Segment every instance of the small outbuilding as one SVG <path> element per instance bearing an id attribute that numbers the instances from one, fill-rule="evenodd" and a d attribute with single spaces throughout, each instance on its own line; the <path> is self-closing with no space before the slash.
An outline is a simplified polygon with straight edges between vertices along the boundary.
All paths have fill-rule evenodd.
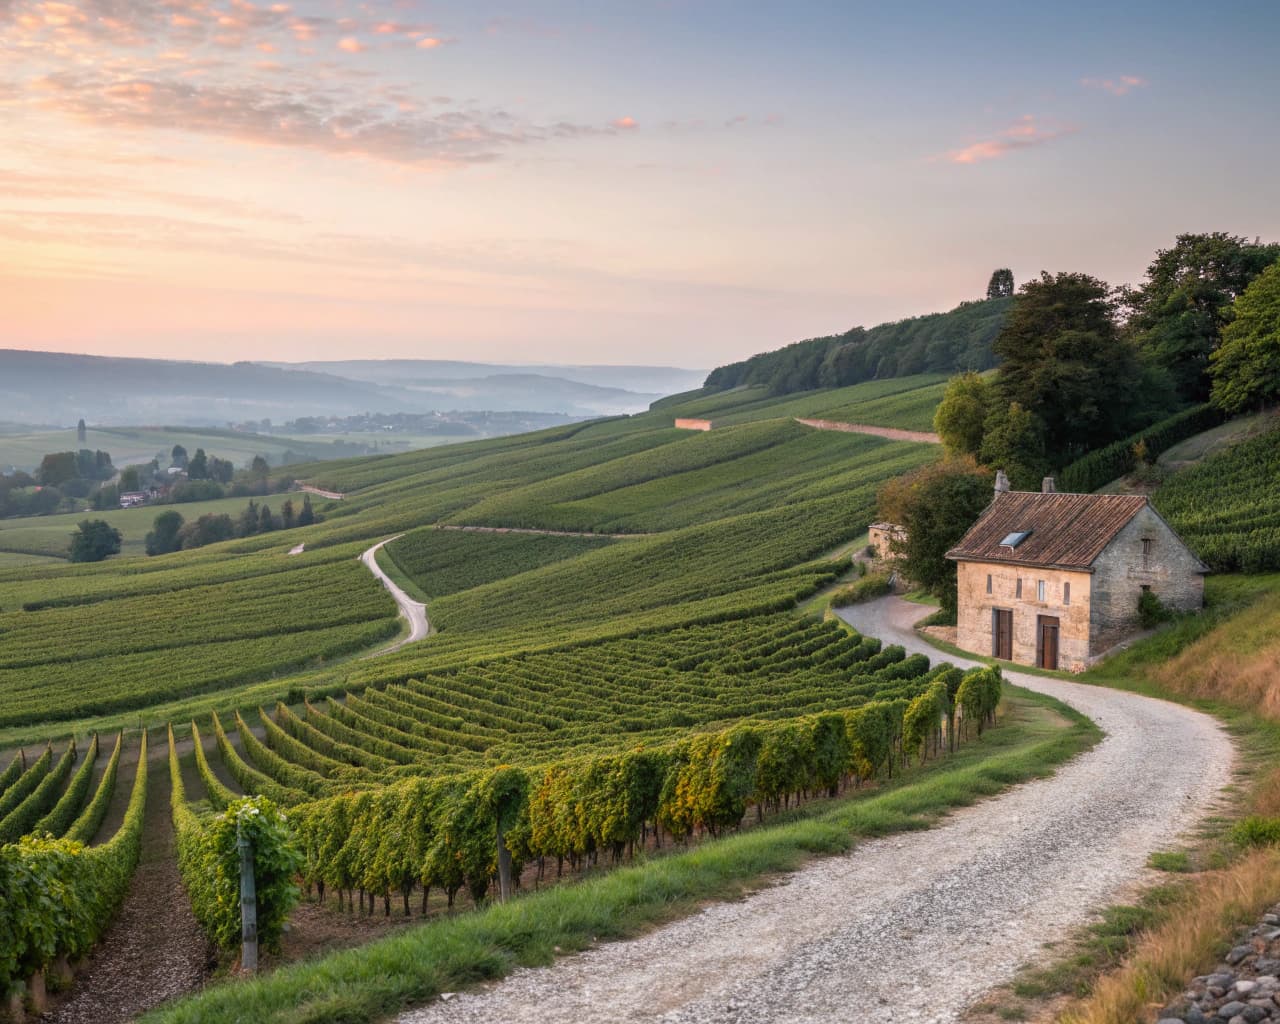
<path id="1" fill-rule="evenodd" d="M 1177 611 L 1198 611 L 1203 605 L 1204 575 L 1209 571 L 1142 495 L 1120 495 L 1057 493 L 1048 477 L 1041 492 L 1012 492 L 1003 473 L 998 473 L 994 500 L 947 557 L 958 564 L 957 642 L 962 648 L 1023 664 L 1079 671 L 1138 630 L 1138 604 L 1144 590 L 1153 593 L 1165 607 Z"/>

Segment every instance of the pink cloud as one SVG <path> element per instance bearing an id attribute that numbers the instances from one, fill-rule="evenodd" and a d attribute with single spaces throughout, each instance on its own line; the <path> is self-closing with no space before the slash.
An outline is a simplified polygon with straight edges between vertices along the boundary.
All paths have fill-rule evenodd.
<path id="1" fill-rule="evenodd" d="M 348 36 L 341 39 L 338 44 L 338 48 L 345 52 L 354 54 L 359 53 L 365 50 L 365 46 L 355 37 Z"/>
<path id="2" fill-rule="evenodd" d="M 1145 79 L 1134 75 L 1122 75 L 1115 78 L 1104 78 L 1088 77 L 1080 79 L 1080 84 L 1087 88 L 1101 89 L 1116 96 L 1123 96 L 1134 89 L 1145 87 L 1150 83 Z"/>
<path id="3" fill-rule="evenodd" d="M 997 133 L 995 137 L 974 142 L 962 148 L 954 149 L 931 159 L 960 164 L 973 164 L 1001 158 L 1015 151 L 1039 145 L 1059 137 L 1070 134 L 1077 130 L 1074 126 L 1045 127 L 1040 125 L 1033 115 L 1025 115 Z"/>
<path id="4" fill-rule="evenodd" d="M 630 116 L 623 116 L 611 122 L 612 127 L 621 130 L 632 130 L 638 128 L 639 124 L 637 120 Z"/>
<path id="5" fill-rule="evenodd" d="M 415 44 L 418 49 L 433 49 L 443 45 L 443 40 L 435 37 L 428 36 L 420 39 Z"/>

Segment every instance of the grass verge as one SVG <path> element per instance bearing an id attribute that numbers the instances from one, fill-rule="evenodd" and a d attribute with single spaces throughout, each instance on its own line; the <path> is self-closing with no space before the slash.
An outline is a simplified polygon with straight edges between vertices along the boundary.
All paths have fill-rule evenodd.
<path id="1" fill-rule="evenodd" d="M 476 912 L 441 920 L 361 947 L 281 969 L 269 976 L 219 985 L 142 1018 L 149 1024 L 192 1024 L 199 1021 L 232 1020 L 302 1024 L 369 1022 L 473 983 L 502 977 L 516 966 L 550 964 L 557 952 L 583 949 L 600 939 L 621 939 L 690 912 L 706 900 L 736 897 L 778 873 L 797 869 L 808 857 L 846 852 L 862 839 L 928 827 L 953 808 L 966 806 L 1023 781 L 1043 776 L 1099 739 L 1101 732 L 1087 719 L 1053 699 L 1011 687 L 1003 724 L 941 763 L 912 772 L 876 790 L 810 806 L 762 826 L 682 852 L 654 858 L 571 885 L 559 886 Z"/>

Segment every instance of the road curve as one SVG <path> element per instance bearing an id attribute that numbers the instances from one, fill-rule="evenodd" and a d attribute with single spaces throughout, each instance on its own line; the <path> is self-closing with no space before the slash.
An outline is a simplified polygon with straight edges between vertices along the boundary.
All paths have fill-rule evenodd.
<path id="1" fill-rule="evenodd" d="M 1091 717 L 1106 731 L 1105 739 L 1052 775 L 951 815 L 931 830 L 866 842 L 847 855 L 822 859 L 741 901 L 719 904 L 634 940 L 606 944 L 540 969 L 519 969 L 506 979 L 402 1015 L 399 1024 L 457 1024 L 500 1021 L 506 1024 L 576 1024 L 583 1021 L 744 1024 L 899 1020 L 940 1024 L 957 1020 L 965 1008 L 1090 916 L 1146 878 L 1148 853 L 1172 844 L 1209 812 L 1230 780 L 1233 751 L 1225 732 L 1212 718 L 1176 704 L 1063 680 L 1007 672 L 1011 682 L 1057 697 Z M 843 616 L 862 632 L 936 657 L 909 627 L 923 610 L 896 597 L 844 609 Z"/>
<path id="2" fill-rule="evenodd" d="M 386 574 L 377 563 L 376 555 L 380 548 L 404 535 L 403 534 L 385 539 L 362 553 L 361 561 L 389 592 L 399 607 L 401 616 L 406 618 L 410 625 L 410 633 L 387 646 L 364 656 L 368 658 L 380 656 L 397 651 L 408 644 L 421 640 L 429 634 L 430 628 L 425 604 L 415 601 Z"/>

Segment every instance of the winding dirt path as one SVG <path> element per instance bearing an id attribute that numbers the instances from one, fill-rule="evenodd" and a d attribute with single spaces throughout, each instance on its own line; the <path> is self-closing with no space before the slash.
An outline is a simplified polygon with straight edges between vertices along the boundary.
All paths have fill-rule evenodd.
<path id="1" fill-rule="evenodd" d="M 602 539 L 632 539 L 653 536 L 647 533 L 636 533 L 616 534 L 552 530 L 548 529 L 437 524 L 433 528 L 447 531 L 529 535 Z"/>
<path id="2" fill-rule="evenodd" d="M 588 1020 L 674 1024 L 908 1021 L 935 1024 L 956 1021 L 966 1007 L 1088 918 L 1093 910 L 1122 897 L 1146 877 L 1149 852 L 1168 846 L 1209 813 L 1229 779 L 1234 752 L 1224 731 L 1212 718 L 1182 706 L 1085 684 L 1008 672 L 1013 683 L 1056 696 L 1098 722 L 1106 738 L 1049 778 L 1021 785 L 992 800 L 956 812 L 932 830 L 865 842 L 848 855 L 822 859 L 742 901 L 718 904 L 636 940 L 607 944 L 539 969 L 523 969 L 481 991 L 462 993 L 400 1017 L 400 1024 L 501 1021 L 507 1024 L 573 1024 Z M 937 657 L 910 629 L 923 608 L 887 597 L 843 612 L 859 631 Z"/>
<path id="3" fill-rule="evenodd" d="M 385 655 L 401 649 L 405 646 L 425 638 L 431 632 L 425 604 L 414 600 L 385 573 L 377 563 L 377 552 L 385 545 L 399 538 L 402 534 L 386 539 L 374 545 L 361 554 L 361 561 L 385 587 L 399 606 L 400 614 L 408 620 L 410 627 L 410 633 L 387 646 L 367 654 L 365 659 Z"/>
<path id="4" fill-rule="evenodd" d="M 815 429 L 839 432 L 858 433 L 882 437 L 887 439 L 937 444 L 942 442 L 939 436 L 935 433 L 877 426 L 797 417 L 796 422 Z"/>

